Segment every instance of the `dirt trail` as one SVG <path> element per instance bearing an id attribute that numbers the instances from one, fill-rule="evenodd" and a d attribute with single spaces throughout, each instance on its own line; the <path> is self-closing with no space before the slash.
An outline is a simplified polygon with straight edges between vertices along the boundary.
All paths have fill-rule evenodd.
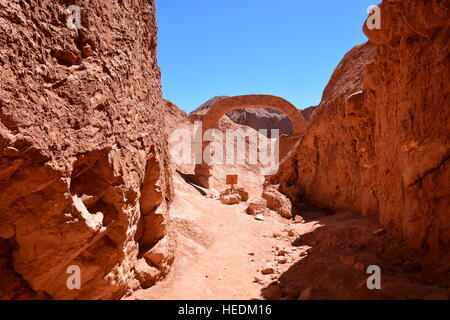
<path id="1" fill-rule="evenodd" d="M 402 242 L 395 241 L 387 235 L 377 222 L 349 212 L 329 214 L 322 210 L 304 210 L 305 224 L 296 224 L 271 212 L 262 223 L 245 213 L 246 203 L 232 206 L 223 205 L 219 201 L 207 198 L 177 176 L 175 180 L 176 197 L 171 207 L 171 232 L 176 235 L 177 245 L 174 264 L 167 278 L 148 289 L 137 291 L 125 299 L 174 299 L 185 300 L 240 299 L 244 300 L 265 298 L 270 299 L 448 299 L 450 295 L 449 269 L 423 257 L 423 253 L 406 247 Z M 382 273 L 382 290 L 369 290 L 366 285 L 368 265 L 380 266 Z M 262 270 L 271 266 L 275 273 L 263 275 Z"/>

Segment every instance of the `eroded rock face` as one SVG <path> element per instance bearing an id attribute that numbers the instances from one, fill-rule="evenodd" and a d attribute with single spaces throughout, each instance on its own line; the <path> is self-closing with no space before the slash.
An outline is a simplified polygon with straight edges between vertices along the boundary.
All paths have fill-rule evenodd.
<path id="1" fill-rule="evenodd" d="M 351 50 L 344 58 L 336 69 L 324 93 L 322 102 L 316 110 L 305 135 L 295 152 L 282 164 L 280 173 L 270 181 L 275 184 L 281 182 L 281 189 L 284 193 L 293 185 L 298 185 L 307 199 L 321 206 L 337 210 L 353 210 L 367 216 L 377 216 L 383 225 L 392 233 L 407 240 L 410 245 L 446 255 L 450 254 L 450 183 L 449 157 L 450 153 L 449 61 L 450 9 L 447 2 L 429 1 L 385 1 L 381 4 L 382 30 L 365 30 L 369 37 L 370 41 Z"/>
<path id="2" fill-rule="evenodd" d="M 83 0 L 76 3 L 81 7 L 82 30 L 71 30 L 66 27 L 67 7 L 63 2 L 0 2 L 0 208 L 0 298 L 108 299 L 121 297 L 129 288 L 140 285 L 135 275 L 144 267 L 135 268 L 139 258 L 165 238 L 168 209 L 167 199 L 171 199 L 172 189 L 162 115 L 165 108 L 161 98 L 160 73 L 156 59 L 156 33 L 154 1 L 125 0 L 120 2 Z M 67 286 L 67 267 L 77 265 L 81 271 L 81 289 L 69 290 Z M 152 265 L 155 277 L 166 272 L 167 266 Z M 172 261 L 169 252 L 166 261 Z"/>

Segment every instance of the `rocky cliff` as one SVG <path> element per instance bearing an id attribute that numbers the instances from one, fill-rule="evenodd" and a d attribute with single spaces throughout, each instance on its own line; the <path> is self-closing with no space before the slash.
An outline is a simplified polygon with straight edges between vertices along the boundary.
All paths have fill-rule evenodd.
<path id="1" fill-rule="evenodd" d="M 279 173 L 271 182 L 281 184 L 280 189 L 291 195 L 293 190 L 307 199 L 321 206 L 336 210 L 348 210 L 360 212 L 365 216 L 378 217 L 381 223 L 393 234 L 404 239 L 413 247 L 448 256 L 450 252 L 450 175 L 450 111 L 449 104 L 450 78 L 449 42 L 450 30 L 450 6 L 448 1 L 392 1 L 384 1 L 381 5 L 382 29 L 364 30 L 369 38 L 369 42 L 354 48 L 347 54 L 336 69 L 323 95 L 323 99 L 315 112 L 305 136 L 283 165 Z"/>
<path id="2" fill-rule="evenodd" d="M 166 235 L 167 209 L 172 190 L 163 120 L 165 106 L 161 98 L 160 73 L 156 58 L 156 33 L 154 1 L 135 0 L 113 1 L 82 0 L 75 3 L 81 8 L 81 30 L 67 28 L 67 1 L 0 1 L 0 208 L 0 298 L 106 299 L 120 297 L 129 289 L 152 284 L 167 271 L 171 261 L 171 243 Z M 67 288 L 68 266 L 80 267 L 81 288 L 73 290 Z"/>

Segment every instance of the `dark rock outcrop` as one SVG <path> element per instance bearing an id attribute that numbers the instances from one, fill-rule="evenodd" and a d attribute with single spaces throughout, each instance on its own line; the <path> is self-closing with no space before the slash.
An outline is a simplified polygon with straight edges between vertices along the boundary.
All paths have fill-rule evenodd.
<path id="1" fill-rule="evenodd" d="M 299 186 L 302 194 L 310 201 L 318 205 L 336 210 L 349 210 L 360 212 L 365 216 L 378 217 L 381 223 L 391 233 L 406 240 L 411 246 L 442 254 L 448 258 L 450 251 L 450 130 L 450 80 L 449 39 L 450 31 L 450 8 L 446 1 L 385 1 L 381 4 L 382 30 L 365 30 L 370 42 L 354 48 L 347 54 L 336 69 L 323 95 L 322 101 L 315 112 L 305 135 L 298 147 L 283 164 L 278 175 L 270 183 L 281 183 L 280 189 L 286 193 L 293 184 Z"/>

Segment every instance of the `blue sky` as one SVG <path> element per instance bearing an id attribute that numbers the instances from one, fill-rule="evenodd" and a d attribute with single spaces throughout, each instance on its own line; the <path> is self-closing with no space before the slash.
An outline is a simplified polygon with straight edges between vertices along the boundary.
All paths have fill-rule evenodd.
<path id="1" fill-rule="evenodd" d="M 212 97 L 222 95 L 232 96 L 246 94 L 271 94 L 285 98 L 301 109 L 318 104 L 334 69 L 342 58 L 353 46 L 368 41 L 362 31 L 362 26 L 367 15 L 366 10 L 370 5 L 377 4 L 377 0 L 227 0 L 156 0 L 157 22 L 159 27 L 158 40 L 158 62 L 162 72 L 163 95 L 184 110 L 190 112 Z"/>

